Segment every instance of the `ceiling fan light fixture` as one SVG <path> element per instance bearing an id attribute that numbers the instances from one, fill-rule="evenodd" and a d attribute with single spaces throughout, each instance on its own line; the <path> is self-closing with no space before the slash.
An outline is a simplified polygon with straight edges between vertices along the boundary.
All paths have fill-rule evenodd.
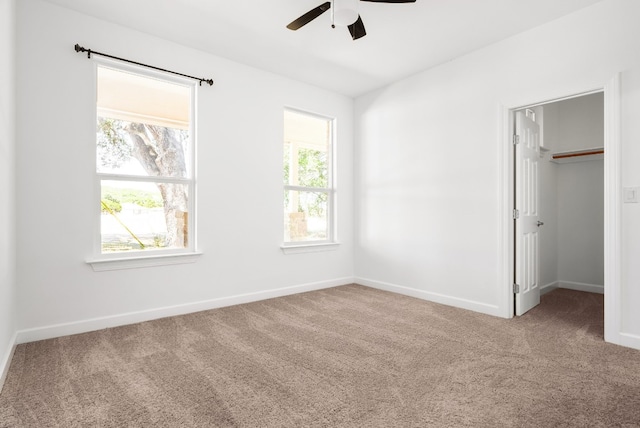
<path id="1" fill-rule="evenodd" d="M 345 27 L 355 23 L 359 15 L 357 11 L 358 7 L 358 0 L 333 0 L 333 24 Z"/>
<path id="2" fill-rule="evenodd" d="M 358 18 L 358 13 L 356 10 L 345 8 L 340 9 L 336 9 L 334 13 L 334 21 L 335 25 L 345 27 L 354 23 Z"/>

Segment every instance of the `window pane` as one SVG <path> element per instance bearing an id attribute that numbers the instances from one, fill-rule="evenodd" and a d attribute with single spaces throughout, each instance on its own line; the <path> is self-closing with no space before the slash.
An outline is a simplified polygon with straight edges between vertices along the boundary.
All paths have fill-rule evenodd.
<path id="1" fill-rule="evenodd" d="M 189 135 L 187 130 L 171 128 L 143 123 L 133 122 L 99 116 L 97 124 L 97 172 L 102 173 L 147 176 L 179 177 L 184 178 L 188 176 L 187 167 Z"/>
<path id="2" fill-rule="evenodd" d="M 97 172 L 102 173 L 148 176 L 177 177 L 185 178 L 189 176 L 190 163 L 185 160 L 190 159 L 189 146 L 191 91 L 190 87 L 146 76 L 100 66 L 97 73 Z"/>
<path id="3" fill-rule="evenodd" d="M 285 190 L 284 201 L 285 242 L 324 240 L 328 240 L 328 204 L 329 196 L 327 192 L 310 192 Z"/>
<path id="4" fill-rule="evenodd" d="M 331 123 L 329 119 L 289 111 L 285 111 L 284 122 L 284 173 L 284 184 L 308 187 L 326 188 L 330 187 L 329 176 Z"/>
<path id="5" fill-rule="evenodd" d="M 152 183 L 129 181 L 115 181 L 101 180 L 101 233 L 102 253 L 162 249 L 179 249 L 188 247 L 188 186 L 184 184 L 166 183 Z"/>

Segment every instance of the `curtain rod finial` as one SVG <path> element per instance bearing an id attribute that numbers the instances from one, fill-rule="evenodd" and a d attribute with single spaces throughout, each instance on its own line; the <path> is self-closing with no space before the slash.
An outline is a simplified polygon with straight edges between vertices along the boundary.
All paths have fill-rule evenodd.
<path id="1" fill-rule="evenodd" d="M 75 44 L 74 48 L 77 53 L 82 52 L 87 52 L 87 57 L 91 59 L 91 55 L 92 51 L 83 47 L 78 44 Z"/>

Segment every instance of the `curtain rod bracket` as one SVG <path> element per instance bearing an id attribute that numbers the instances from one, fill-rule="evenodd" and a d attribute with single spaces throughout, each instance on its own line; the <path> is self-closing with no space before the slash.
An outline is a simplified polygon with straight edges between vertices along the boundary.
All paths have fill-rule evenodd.
<path id="1" fill-rule="evenodd" d="M 77 53 L 87 52 L 87 58 L 91 59 L 91 54 L 98 55 L 141 66 L 172 74 L 181 76 L 200 81 L 198 82 L 201 87 L 203 82 L 209 84 L 209 86 L 213 86 L 213 79 L 208 79 L 200 78 L 169 70 L 158 67 L 153 66 L 138 62 L 129 60 L 122 58 L 84 48 L 78 44 L 75 44 L 74 49 Z"/>

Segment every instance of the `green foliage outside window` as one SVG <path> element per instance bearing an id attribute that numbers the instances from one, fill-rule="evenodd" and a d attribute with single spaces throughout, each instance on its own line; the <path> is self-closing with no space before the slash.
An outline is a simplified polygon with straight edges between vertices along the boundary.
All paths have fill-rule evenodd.
<path id="1" fill-rule="evenodd" d="M 124 127 L 128 122 L 110 118 L 98 117 L 97 130 L 97 144 L 100 163 L 103 166 L 119 167 L 130 159 L 134 148 L 126 141 L 125 137 L 126 133 Z"/>
<path id="2" fill-rule="evenodd" d="M 122 203 L 130 203 L 145 208 L 158 208 L 163 207 L 163 202 L 157 193 L 152 192 L 139 189 L 108 187 L 106 186 L 102 188 L 103 194 L 102 199 L 114 212 L 120 212 L 122 208 Z M 107 211 L 103 208 L 103 212 Z"/>
<path id="3" fill-rule="evenodd" d="M 101 202 L 101 209 L 103 213 L 117 212 L 121 212 L 122 206 L 118 199 L 110 194 L 103 195 Z"/>
<path id="4" fill-rule="evenodd" d="M 327 187 L 327 155 L 326 151 L 313 150 L 302 148 L 298 152 L 298 181 L 297 185 L 308 187 Z"/>
<path id="5" fill-rule="evenodd" d="M 294 185 L 315 188 L 326 188 L 328 184 L 327 155 L 327 151 L 316 150 L 304 148 L 298 148 L 297 179 L 296 183 L 291 182 L 291 154 L 287 143 L 284 152 L 284 183 Z M 325 209 L 328 196 L 326 193 L 320 193 L 309 203 L 307 213 L 312 216 L 323 216 Z M 289 206 L 289 192 L 285 192 L 285 206 Z M 299 202 L 297 209 L 298 212 L 306 211 Z"/>

